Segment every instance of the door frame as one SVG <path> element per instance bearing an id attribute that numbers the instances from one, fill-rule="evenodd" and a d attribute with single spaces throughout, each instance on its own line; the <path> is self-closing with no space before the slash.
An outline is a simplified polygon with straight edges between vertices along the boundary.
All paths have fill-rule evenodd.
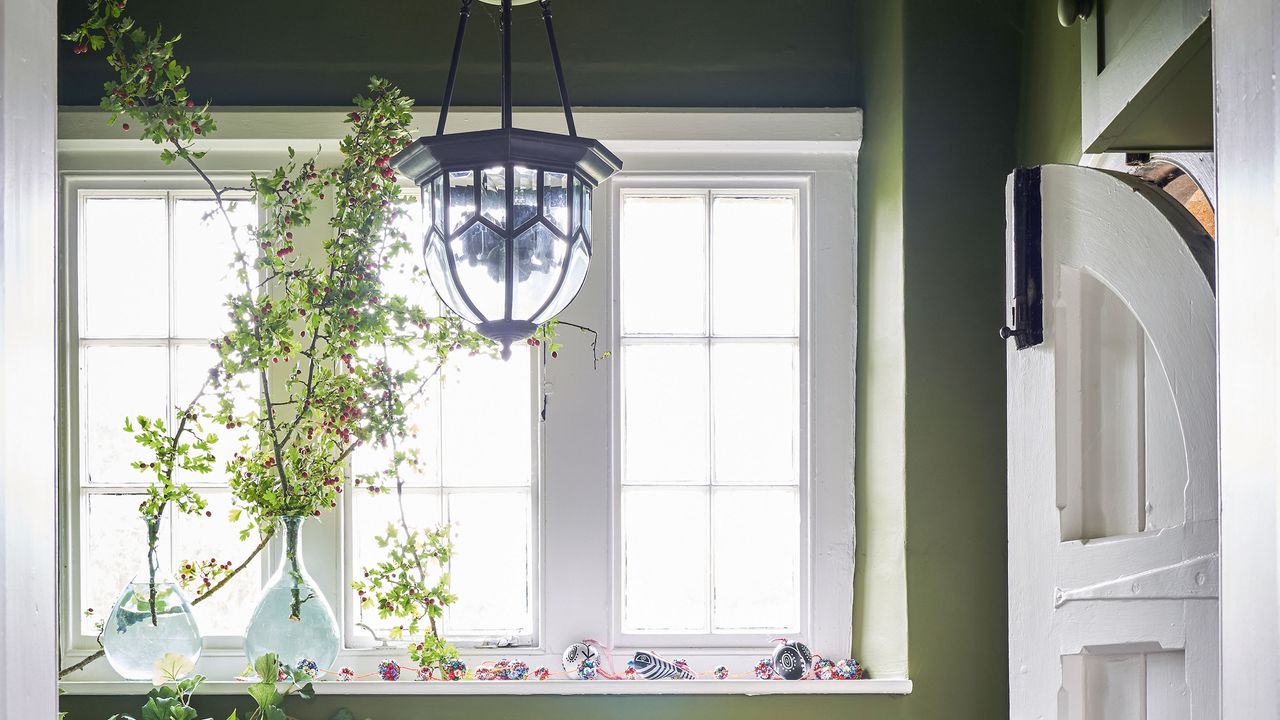
<path id="1" fill-rule="evenodd" d="M 1280 428 L 1280 289 L 1275 276 L 1280 264 L 1280 211 L 1275 200 L 1280 194 L 1280 90 L 1272 79 L 1280 68 L 1280 10 L 1272 0 L 1214 0 L 1212 14 L 1214 42 L 1215 143 L 1218 165 L 1218 271 L 1220 486 L 1221 607 L 1223 720 L 1242 720 L 1280 716 L 1280 590 L 1280 509 L 1280 452 L 1276 452 Z"/>
<path id="2" fill-rule="evenodd" d="M 0 423 L 0 599 L 0 716 L 14 718 L 55 718 L 57 710 L 57 620 L 56 341 L 56 47 L 56 3 L 45 0 L 0 0 L 0 329 Z"/>

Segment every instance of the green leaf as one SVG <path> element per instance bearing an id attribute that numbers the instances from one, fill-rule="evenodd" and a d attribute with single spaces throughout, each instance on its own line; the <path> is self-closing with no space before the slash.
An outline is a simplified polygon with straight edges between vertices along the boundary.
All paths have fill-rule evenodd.
<path id="1" fill-rule="evenodd" d="M 271 707 L 264 708 L 264 716 L 265 720 L 287 720 L 287 717 L 284 711 L 278 707 L 273 706 Z"/>
<path id="2" fill-rule="evenodd" d="M 315 697 L 315 689 L 313 683 L 307 682 L 299 688 L 298 693 L 300 699 L 309 700 Z"/>
<path id="3" fill-rule="evenodd" d="M 280 694 L 276 688 L 274 682 L 263 682 L 250 685 L 247 689 L 248 694 L 255 700 L 260 708 L 264 710 L 275 707 L 279 702 L 281 698 Z M 149 720 L 145 718 L 142 720 Z"/>
<path id="4" fill-rule="evenodd" d="M 274 684 L 278 677 L 279 667 L 279 663 L 277 655 L 273 653 L 268 653 L 261 656 L 254 661 L 253 667 L 261 682 Z"/>

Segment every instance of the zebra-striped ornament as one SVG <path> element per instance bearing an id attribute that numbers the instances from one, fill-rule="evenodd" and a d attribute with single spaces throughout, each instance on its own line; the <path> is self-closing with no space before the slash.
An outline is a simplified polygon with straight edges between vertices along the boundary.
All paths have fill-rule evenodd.
<path id="1" fill-rule="evenodd" d="M 695 679 L 696 675 L 686 666 L 678 665 L 662 658 L 651 652 L 640 651 L 635 654 L 631 664 L 638 676 L 647 680 L 658 680 L 671 678 L 678 679 Z"/>

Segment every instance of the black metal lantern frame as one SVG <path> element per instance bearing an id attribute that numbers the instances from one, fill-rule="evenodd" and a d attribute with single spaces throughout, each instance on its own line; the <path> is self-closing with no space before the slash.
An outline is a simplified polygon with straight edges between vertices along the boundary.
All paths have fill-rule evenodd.
<path id="1" fill-rule="evenodd" d="M 591 257 L 591 191 L 621 168 L 621 161 L 597 140 L 577 136 L 553 29 L 550 0 L 538 0 L 547 33 L 568 131 L 567 136 L 512 127 L 511 18 L 514 4 L 528 4 L 519 0 L 482 0 L 501 5 L 502 61 L 501 129 L 448 135 L 444 134 L 472 0 L 463 0 L 455 45 L 436 135 L 420 138 L 394 157 L 391 164 L 421 187 L 426 223 L 424 254 L 428 275 L 441 300 L 459 316 L 475 324 L 479 332 L 503 344 L 503 357 L 510 357 L 510 343 L 532 336 L 540 324 L 556 316 L 573 300 L 584 282 Z"/>

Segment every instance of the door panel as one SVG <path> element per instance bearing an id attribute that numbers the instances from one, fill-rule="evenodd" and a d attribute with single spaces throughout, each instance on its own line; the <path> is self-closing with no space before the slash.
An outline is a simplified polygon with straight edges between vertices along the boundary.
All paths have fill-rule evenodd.
<path id="1" fill-rule="evenodd" d="M 1050 166 L 1015 172 L 1036 174 L 1038 183 L 1011 176 L 1008 192 L 1010 220 L 1039 207 L 1039 262 L 1018 265 L 1043 269 L 1029 282 L 1043 297 L 1043 343 L 1008 348 L 1010 717 L 1043 720 L 1206 720 L 1218 717 L 1215 306 L 1212 282 L 1212 241 L 1187 211 L 1158 189 L 1130 176 L 1074 166 Z M 1014 275 L 1016 238 L 1010 236 L 1010 296 L 1021 286 Z"/>

